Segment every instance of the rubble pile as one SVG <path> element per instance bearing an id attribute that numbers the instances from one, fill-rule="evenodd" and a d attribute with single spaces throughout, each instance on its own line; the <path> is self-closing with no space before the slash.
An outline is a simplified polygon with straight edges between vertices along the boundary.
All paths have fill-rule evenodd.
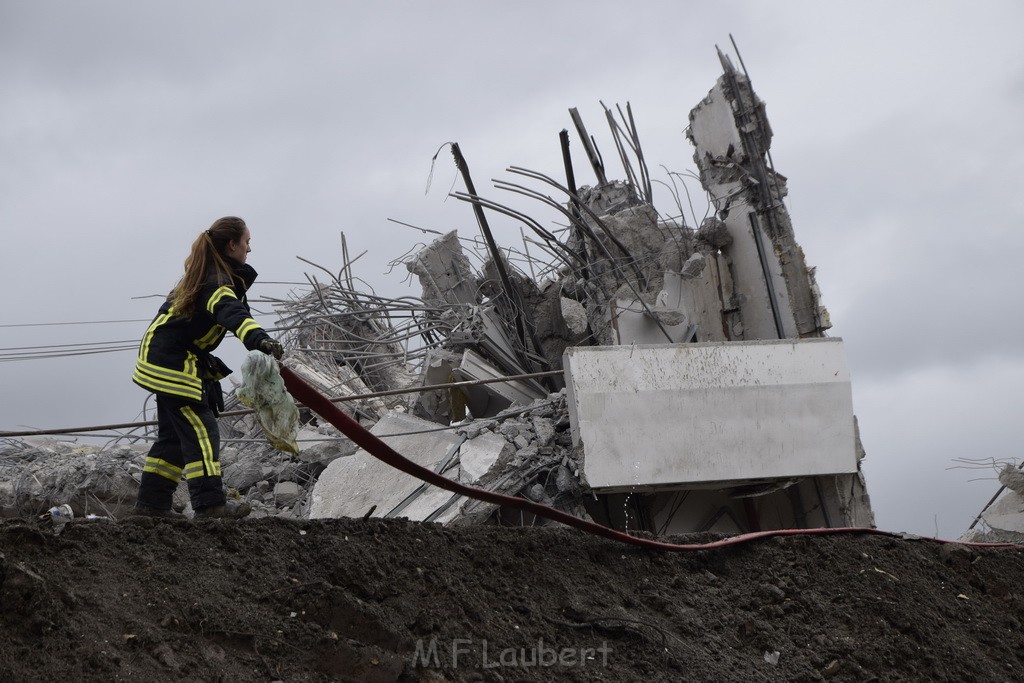
<path id="1" fill-rule="evenodd" d="M 0 439 L 0 517 L 21 517 L 40 514 L 54 506 L 70 504 L 79 516 L 91 515 L 117 517 L 130 511 L 134 503 L 148 445 L 139 444 L 104 447 L 89 446 L 48 438 L 35 438 L 26 440 Z"/>
<path id="2" fill-rule="evenodd" d="M 399 260 L 421 283 L 421 297 L 382 297 L 356 276 L 342 235 L 342 268 L 336 273 L 314 262 L 308 288 L 272 301 L 284 332 L 285 365 L 399 452 L 416 462 L 464 483 L 535 500 L 614 527 L 660 534 L 818 526 L 870 526 L 874 523 L 859 464 L 864 452 L 856 435 L 844 366 L 810 379 L 797 358 L 797 379 L 776 377 L 754 378 L 745 399 L 725 400 L 742 407 L 722 422 L 741 434 L 755 414 L 751 435 L 725 442 L 732 461 L 713 478 L 691 471 L 655 477 L 652 453 L 715 452 L 696 426 L 719 418 L 671 412 L 686 390 L 711 406 L 706 375 L 687 387 L 656 386 L 679 351 L 714 344 L 822 340 L 830 322 L 783 203 L 786 179 L 773 169 L 768 151 L 772 136 L 763 105 L 745 76 L 722 54 L 723 76 L 690 114 L 686 133 L 700 174 L 669 173 L 668 187 L 678 210 L 666 215 L 655 208 L 652 183 L 630 107 L 605 112 L 626 180 L 609 179 L 602 156 L 575 108 L 569 111 L 597 184 L 578 186 L 566 131 L 561 135 L 566 181 L 518 166 L 508 167 L 510 178 L 493 181 L 495 189 L 532 200 L 556 220 L 543 223 L 526 212 L 477 193 L 459 144 L 450 147 L 466 191 L 451 194 L 472 207 L 480 237 L 469 239 L 453 230 Z M 233 494 L 252 502 L 255 516 L 318 517 L 405 517 L 448 524 L 491 522 L 528 525 L 535 522 L 380 469 L 339 431 L 302 407 L 294 456 L 273 450 L 253 415 L 231 394 L 221 421 L 224 481 Z M 569 361 L 593 347 L 635 349 L 670 346 L 668 357 L 646 355 L 616 377 L 591 381 L 609 392 L 574 393 Z M 668 437 L 644 453 L 609 452 L 606 444 L 583 437 L 596 403 L 600 421 Z M 698 178 L 708 196 L 710 217 L 686 219 L 680 187 Z M 497 244 L 487 215 L 511 218 L 523 229 L 523 252 Z M 138 475 L 138 445 L 103 455 L 123 463 L 119 496 Z M 744 472 L 744 462 L 782 451 L 782 465 Z M 603 486 L 609 462 L 621 469 L 631 459 L 634 476 Z M 839 424 L 832 442 L 818 437 L 817 418 Z M 762 372 L 731 367 L 708 371 L 725 375 Z M 663 405 L 670 406 L 661 423 L 645 423 Z M 792 401 L 787 414 L 764 407 Z M 87 495 L 107 501 L 111 496 L 89 490 Z M 466 245 L 482 265 L 474 270 Z"/>

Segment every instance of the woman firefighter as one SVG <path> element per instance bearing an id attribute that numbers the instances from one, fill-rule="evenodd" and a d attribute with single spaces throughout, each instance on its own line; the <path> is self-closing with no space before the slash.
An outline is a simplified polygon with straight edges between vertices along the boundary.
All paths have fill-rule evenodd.
<path id="1" fill-rule="evenodd" d="M 155 517 L 182 517 L 172 510 L 172 495 L 184 475 L 196 517 L 243 517 L 249 513 L 249 504 L 225 500 L 219 457 L 220 441 L 216 416 L 223 405 L 219 381 L 232 371 L 212 354 L 229 330 L 250 350 L 258 350 L 280 359 L 284 348 L 253 320 L 245 295 L 258 273 L 246 263 L 251 234 L 242 218 L 221 217 L 195 239 L 185 263 L 185 273 L 161 307 L 142 339 L 132 381 L 156 395 L 158 436 L 145 461 L 135 512 Z"/>

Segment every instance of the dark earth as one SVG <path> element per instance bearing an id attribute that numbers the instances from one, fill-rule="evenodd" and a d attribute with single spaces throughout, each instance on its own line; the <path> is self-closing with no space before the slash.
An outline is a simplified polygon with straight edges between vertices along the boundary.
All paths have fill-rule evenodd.
<path id="1" fill-rule="evenodd" d="M 564 528 L 444 527 L 397 520 L 209 520 L 198 522 L 130 518 L 117 523 L 73 520 L 56 533 L 47 520 L 7 520 L 0 525 L 0 681 L 341 681 L 692 680 L 979 681 L 1024 680 L 1024 553 L 1021 548 L 977 548 L 871 535 L 804 536 L 763 539 L 723 549 L 673 553 L 636 548 Z M 702 543 L 712 536 L 674 539 Z"/>

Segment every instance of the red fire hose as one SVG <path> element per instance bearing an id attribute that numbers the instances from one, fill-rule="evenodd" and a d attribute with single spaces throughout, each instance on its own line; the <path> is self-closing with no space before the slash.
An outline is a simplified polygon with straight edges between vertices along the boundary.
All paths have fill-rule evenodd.
<path id="1" fill-rule="evenodd" d="M 385 463 L 430 484 L 467 497 L 528 512 L 597 535 L 632 545 L 668 551 L 689 551 L 719 548 L 768 537 L 819 534 L 869 534 L 905 538 L 902 534 L 870 528 L 851 527 L 771 530 L 748 533 L 713 542 L 700 544 L 676 544 L 635 537 L 535 502 L 461 484 L 414 463 L 398 453 L 347 415 L 334 404 L 285 366 L 280 366 L 281 375 L 289 393 L 336 427 L 361 448 Z M 956 543 L 964 545 L 986 547 L 1021 547 L 1012 543 L 978 543 L 953 541 L 928 537 L 912 537 L 940 543 Z"/>

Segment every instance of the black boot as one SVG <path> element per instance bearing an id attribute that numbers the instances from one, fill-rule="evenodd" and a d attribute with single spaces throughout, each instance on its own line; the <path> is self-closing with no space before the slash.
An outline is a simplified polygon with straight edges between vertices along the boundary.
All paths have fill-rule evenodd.
<path id="1" fill-rule="evenodd" d="M 225 504 L 205 507 L 195 510 L 195 519 L 212 519 L 216 518 L 229 519 L 240 519 L 245 517 L 251 513 L 251 505 L 247 502 L 226 501 Z"/>
<path id="2" fill-rule="evenodd" d="M 132 515 L 161 518 L 185 520 L 184 515 L 171 509 L 162 509 L 138 504 L 134 507 Z"/>

